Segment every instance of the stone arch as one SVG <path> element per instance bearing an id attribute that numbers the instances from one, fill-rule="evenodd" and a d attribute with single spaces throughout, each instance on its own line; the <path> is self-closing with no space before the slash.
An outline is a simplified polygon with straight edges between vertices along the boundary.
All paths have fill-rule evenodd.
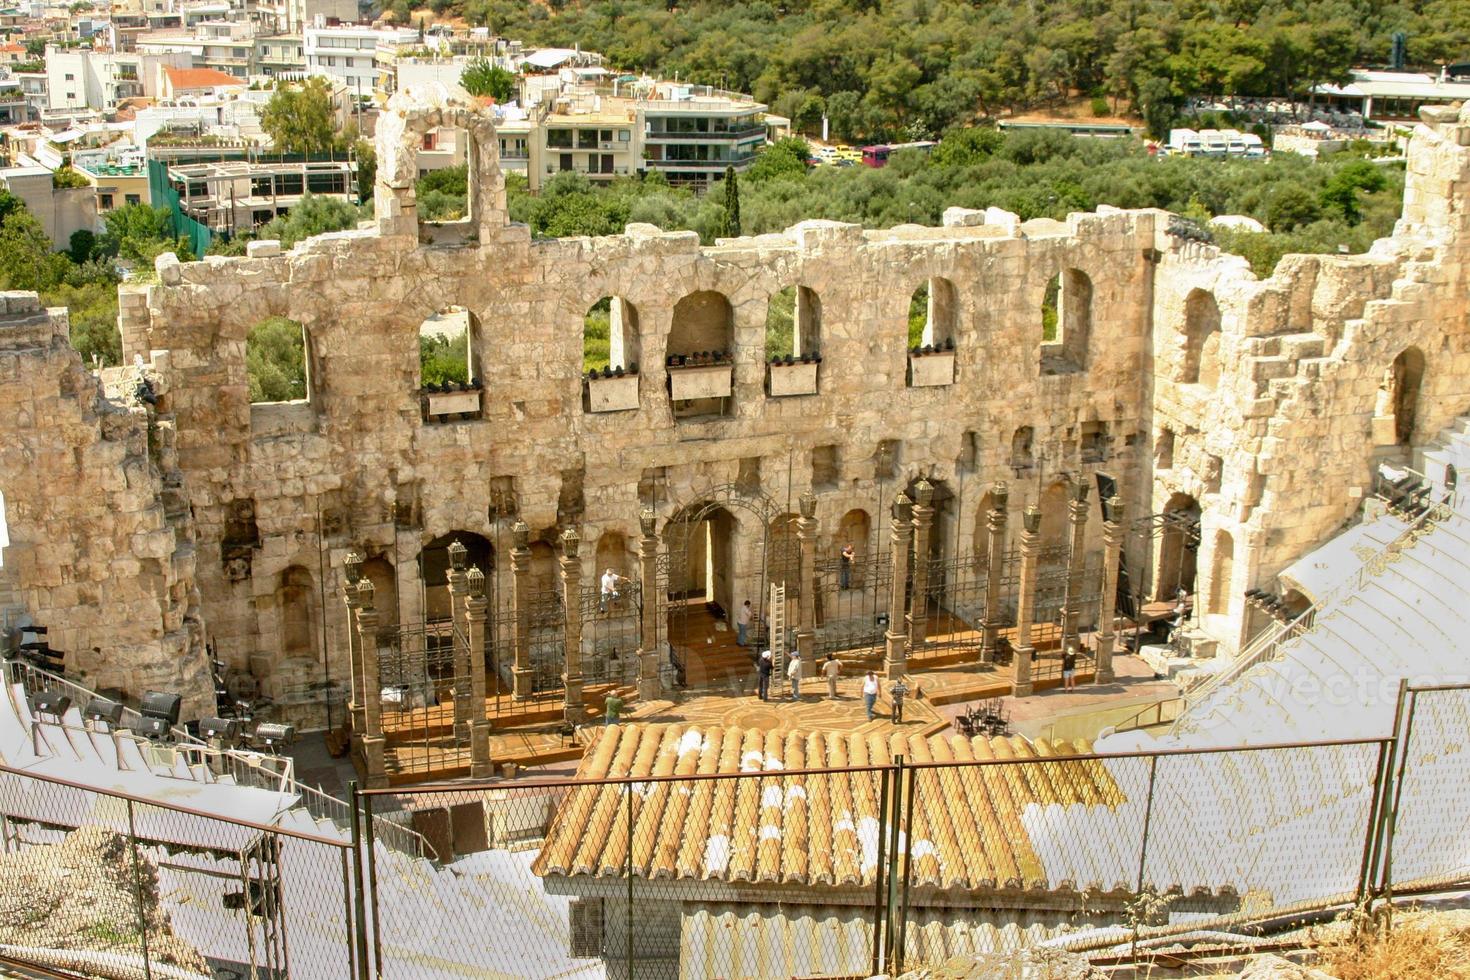
<path id="1" fill-rule="evenodd" d="M 380 555 L 365 560 L 362 567 L 362 574 L 374 586 L 374 606 L 379 616 L 380 631 L 395 631 L 400 622 L 399 602 L 396 570 L 392 562 Z"/>
<path id="2" fill-rule="evenodd" d="M 798 514 L 784 513 L 773 518 L 769 524 L 766 557 L 768 583 L 784 583 L 790 593 L 799 587 L 800 563 L 800 548 L 797 531 Z"/>
<path id="3" fill-rule="evenodd" d="M 421 586 L 423 590 L 423 608 L 425 622 L 440 622 L 450 618 L 452 609 L 448 589 L 448 574 L 450 567 L 448 548 L 456 539 L 467 549 L 466 567 L 478 567 L 489 577 L 494 566 L 493 545 L 481 535 L 472 531 L 454 530 L 433 538 L 421 550 L 419 556 Z"/>
<path id="4" fill-rule="evenodd" d="M 1069 483 L 1064 479 L 1057 479 L 1049 485 L 1041 496 L 1039 504 L 1041 515 L 1039 545 L 1045 551 L 1065 550 L 1068 541 L 1069 495 Z"/>
<path id="5" fill-rule="evenodd" d="M 1069 267 L 1063 269 L 1048 282 L 1041 307 L 1042 331 L 1041 356 L 1041 373 L 1045 375 L 1077 372 L 1087 369 L 1093 314 L 1094 288 L 1090 277 L 1080 269 Z"/>
<path id="6" fill-rule="evenodd" d="M 954 348 L 958 333 L 959 307 L 958 291 L 951 280 L 941 277 L 930 277 L 911 294 L 908 317 L 908 345 L 910 349 L 926 346 Z"/>
<path id="7" fill-rule="evenodd" d="M 1220 310 L 1213 294 L 1206 290 L 1197 288 L 1191 291 L 1186 298 L 1184 309 L 1184 330 L 1185 350 L 1178 377 L 1181 383 L 1190 384 L 1197 383 L 1212 387 L 1217 383 L 1219 372 L 1219 348 L 1221 325 Z"/>
<path id="8" fill-rule="evenodd" d="M 310 403 L 314 384 L 309 332 L 301 322 L 280 316 L 271 316 L 255 324 L 247 333 L 245 343 L 245 366 L 251 404 Z"/>
<path id="9" fill-rule="evenodd" d="M 534 540 L 529 543 L 530 555 L 530 587 L 533 591 L 546 593 L 558 590 L 559 568 L 557 549 L 547 540 Z"/>
<path id="10" fill-rule="evenodd" d="M 701 290 L 685 295 L 675 304 L 666 349 L 668 357 L 691 357 L 702 354 L 728 354 L 734 348 L 734 324 L 733 309 L 728 299 L 723 293 L 713 290 Z"/>
<path id="11" fill-rule="evenodd" d="M 1385 371 L 1380 386 L 1374 414 L 1374 443 L 1381 446 L 1391 445 L 1406 449 L 1411 446 L 1417 422 L 1417 409 L 1425 368 L 1425 358 L 1418 348 L 1410 346 L 1401 351 Z"/>
<path id="12" fill-rule="evenodd" d="M 301 565 L 290 565 L 281 571 L 275 597 L 277 608 L 279 633 L 278 648 L 280 661 L 296 659 L 316 659 L 319 616 L 315 583 L 310 571 Z"/>
<path id="13" fill-rule="evenodd" d="M 636 307 L 624 297 L 606 294 L 587 310 L 583 318 L 583 362 L 582 369 L 584 373 L 608 368 L 614 370 L 622 369 L 636 373 L 640 359 L 640 338 L 638 313 Z"/>
<path id="14" fill-rule="evenodd" d="M 1034 442 L 1035 432 L 1033 426 L 1021 426 L 1014 431 L 1011 442 L 1011 466 L 1018 468 L 1029 467 L 1035 463 Z"/>
<path id="15" fill-rule="evenodd" d="M 1220 528 L 1215 535 L 1207 613 L 1228 616 L 1231 610 L 1233 594 L 1232 585 L 1234 570 L 1234 539 L 1228 531 Z"/>
<path id="16" fill-rule="evenodd" d="M 734 323 L 733 308 L 724 294 L 713 290 L 700 290 L 684 296 L 675 304 L 666 349 L 666 369 L 668 390 L 675 418 L 728 415 L 732 383 L 732 364 L 734 344 Z"/>
<path id="17" fill-rule="evenodd" d="M 633 554 L 628 538 L 623 532 L 616 530 L 606 530 L 599 536 L 595 551 L 595 574 L 599 576 L 611 567 L 620 576 L 632 579 L 637 577 L 633 572 L 634 563 Z"/>
<path id="18" fill-rule="evenodd" d="M 765 336 L 765 357 L 768 362 L 788 356 L 798 359 L 819 354 L 822 308 L 820 298 L 816 291 L 804 286 L 789 286 L 772 296 L 768 303 Z"/>
<path id="19" fill-rule="evenodd" d="M 1175 493 L 1167 501 L 1163 510 L 1165 521 L 1159 536 L 1155 581 L 1155 597 L 1162 601 L 1172 600 L 1181 588 L 1187 595 L 1195 592 L 1198 558 L 1200 505 L 1194 497 L 1184 493 Z"/>
<path id="20" fill-rule="evenodd" d="M 445 240 L 462 242 L 471 236 L 486 245 L 507 221 L 505 189 L 492 110 L 485 107 L 474 107 L 453 99 L 433 106 L 422 105 L 409 88 L 396 93 L 378 117 L 376 128 L 377 165 L 374 196 L 374 215 L 381 234 L 434 237 L 429 227 L 419 227 L 413 190 L 418 177 L 417 158 L 426 133 L 447 126 L 462 130 L 466 136 L 467 186 L 467 217 L 458 222 L 435 223 L 446 231 Z"/>
<path id="21" fill-rule="evenodd" d="M 664 537 L 669 556 L 669 594 L 682 604 L 701 601 L 717 603 L 732 616 L 735 608 L 735 538 L 740 522 L 729 509 L 717 503 L 702 501 L 683 508 L 665 523 Z"/>

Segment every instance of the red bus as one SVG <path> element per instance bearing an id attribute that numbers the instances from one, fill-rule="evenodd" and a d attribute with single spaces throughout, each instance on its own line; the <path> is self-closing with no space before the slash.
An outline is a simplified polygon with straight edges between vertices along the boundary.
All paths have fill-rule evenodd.
<path id="1" fill-rule="evenodd" d="M 916 141 L 896 144 L 883 144 L 866 146 L 862 148 L 862 161 L 864 165 L 875 168 L 881 168 L 887 164 L 890 154 L 896 151 L 909 149 L 918 150 L 927 154 L 938 144 L 934 141 Z"/>

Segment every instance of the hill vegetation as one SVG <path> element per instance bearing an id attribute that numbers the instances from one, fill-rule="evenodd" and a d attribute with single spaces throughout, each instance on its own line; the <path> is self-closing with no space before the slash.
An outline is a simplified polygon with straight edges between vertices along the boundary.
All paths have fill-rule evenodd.
<path id="1" fill-rule="evenodd" d="M 1374 0 L 1038 0 L 1023 4 L 945 0 L 754 0 L 738 3 L 661 0 L 432 0 L 435 13 L 453 11 L 499 35 L 521 39 L 529 45 L 580 46 L 603 53 L 619 68 L 749 92 L 813 134 L 825 112 L 836 135 L 846 139 L 930 138 L 956 125 L 1056 101 L 1076 92 L 1103 100 L 1111 111 L 1133 111 L 1160 134 L 1187 97 L 1235 95 L 1287 96 L 1345 76 L 1352 65 L 1386 63 L 1395 31 L 1407 32 L 1409 61 L 1427 67 L 1462 60 L 1470 50 L 1470 7 L 1461 0 L 1427 0 L 1408 4 Z M 406 23 L 412 2 L 393 0 L 387 4 Z"/>

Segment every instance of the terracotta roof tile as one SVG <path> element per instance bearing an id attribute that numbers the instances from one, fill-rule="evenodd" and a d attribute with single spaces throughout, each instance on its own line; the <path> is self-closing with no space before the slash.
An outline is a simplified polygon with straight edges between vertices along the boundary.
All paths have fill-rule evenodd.
<path id="1" fill-rule="evenodd" d="M 898 754 L 917 764 L 1000 759 L 1036 760 L 1025 766 L 959 766 L 918 770 L 913 818 L 913 884 L 970 889 L 1050 889 L 1074 886 L 1071 882 L 1049 881 L 1021 817 L 1027 807 L 1118 807 L 1124 796 L 1104 767 L 1094 760 L 1066 760 L 1091 751 L 1089 743 L 1005 738 L 785 732 L 626 723 L 601 733 L 583 758 L 577 777 L 584 780 L 746 773 L 765 774 L 758 778 L 632 783 L 631 801 L 625 785 L 577 787 L 561 803 L 533 871 L 543 875 L 622 876 L 629 861 L 629 813 L 632 819 L 631 861 L 636 877 L 843 886 L 872 884 L 876 868 L 880 823 L 881 773 L 852 770 L 887 763 Z M 842 769 L 828 774 L 784 775 L 791 770 Z"/>
<path id="2" fill-rule="evenodd" d="M 206 68 L 186 68 L 166 67 L 165 71 L 174 90 L 182 90 L 225 86 L 246 87 L 245 81 L 221 70 Z"/>

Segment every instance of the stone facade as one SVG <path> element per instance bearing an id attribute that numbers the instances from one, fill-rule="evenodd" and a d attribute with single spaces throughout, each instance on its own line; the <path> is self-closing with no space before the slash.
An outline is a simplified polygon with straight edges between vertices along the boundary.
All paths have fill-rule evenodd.
<path id="1" fill-rule="evenodd" d="M 584 583 L 612 561 L 631 574 L 641 508 L 652 507 L 659 528 L 686 508 L 717 497 L 732 519 L 730 568 L 716 590 L 727 607 L 759 593 L 761 528 L 741 495 L 794 515 L 803 492 L 814 492 L 818 559 L 835 559 L 843 527 L 886 534 L 889 501 L 921 476 L 936 485 L 934 538 L 948 555 L 985 551 L 985 489 L 1007 480 L 1012 546 L 1027 506 L 1040 506 L 1040 548 L 1063 545 L 1068 529 L 1066 480 L 1112 479 L 1129 516 L 1192 504 L 1203 514 L 1197 580 L 1205 629 L 1229 652 L 1252 630 L 1241 596 L 1344 525 L 1371 484 L 1371 461 L 1405 447 L 1382 445 L 1385 374 L 1407 347 L 1423 352 L 1409 428 L 1419 444 L 1468 407 L 1463 196 L 1470 128 L 1452 114 L 1427 118 L 1412 142 L 1403 221 L 1366 256 L 1291 256 L 1264 282 L 1240 260 L 1199 243 L 1167 212 L 1102 209 L 1061 222 L 951 209 L 940 228 L 904 226 L 878 232 L 826 220 L 701 248 L 694 234 L 632 224 L 621 237 L 539 240 L 507 220 L 491 120 L 461 105 L 418 105 L 398 96 L 380 123 L 376 218 L 370 227 L 313 238 L 287 253 L 259 242 L 247 258 L 158 261 L 159 284 L 124 288 L 120 319 L 126 359 L 140 354 L 159 379 L 198 536 L 197 581 L 210 636 L 242 685 L 260 684 L 280 700 L 320 701 L 324 670 L 339 691 L 348 677 L 342 558 L 353 548 L 379 564 L 378 611 L 403 624 L 426 618 L 425 547 L 453 533 L 480 535 L 499 549 L 486 573 L 507 582 L 512 519 L 529 525 L 532 575 L 553 581 L 552 546 L 567 528 L 581 535 Z M 123 536 L 95 489 L 119 484 L 125 460 L 76 400 L 6 383 L 0 394 L 35 423 L 4 439 L 6 500 L 20 494 L 10 533 L 39 536 L 16 452 L 61 452 L 68 439 L 96 461 L 70 484 L 93 509 L 45 530 L 68 555 L 19 568 L 28 603 L 58 621 L 95 622 L 105 596 L 71 594 L 70 607 L 34 583 L 72 559 L 154 604 L 112 628 L 158 632 L 153 647 L 128 647 L 134 672 L 179 667 L 152 662 L 180 630 L 192 578 L 162 540 Z M 428 420 L 421 406 L 418 333 L 425 319 L 451 306 L 468 310 L 480 411 Z M 445 225 L 418 222 L 412 188 L 419 133 L 443 124 L 470 131 L 471 217 Z M 272 315 L 304 324 L 310 381 L 305 401 L 251 405 L 245 369 L 246 335 Z M 764 329 L 770 297 L 793 285 L 816 297 L 801 346 L 820 353 L 815 394 L 779 397 L 771 391 Z M 591 412 L 582 373 L 583 313 L 602 297 L 620 298 L 617 356 L 637 366 L 637 409 Z M 910 295 L 929 283 L 933 361 L 953 364 L 916 373 L 907 340 Z M 730 363 L 731 396 L 671 402 L 670 375 Z M 165 515 L 170 486 L 152 469 L 147 482 L 126 484 L 143 513 Z M 1043 345 L 1043 308 L 1053 276 L 1060 280 L 1059 337 Z M 1083 545 L 1102 552 L 1101 492 L 1091 493 Z M 1134 575 L 1153 575 L 1147 539 L 1122 545 Z M 69 363 L 74 391 L 87 382 L 63 344 L 44 360 Z M 80 540 L 113 542 L 115 554 L 72 556 Z M 105 572 L 122 555 L 130 576 Z"/>

